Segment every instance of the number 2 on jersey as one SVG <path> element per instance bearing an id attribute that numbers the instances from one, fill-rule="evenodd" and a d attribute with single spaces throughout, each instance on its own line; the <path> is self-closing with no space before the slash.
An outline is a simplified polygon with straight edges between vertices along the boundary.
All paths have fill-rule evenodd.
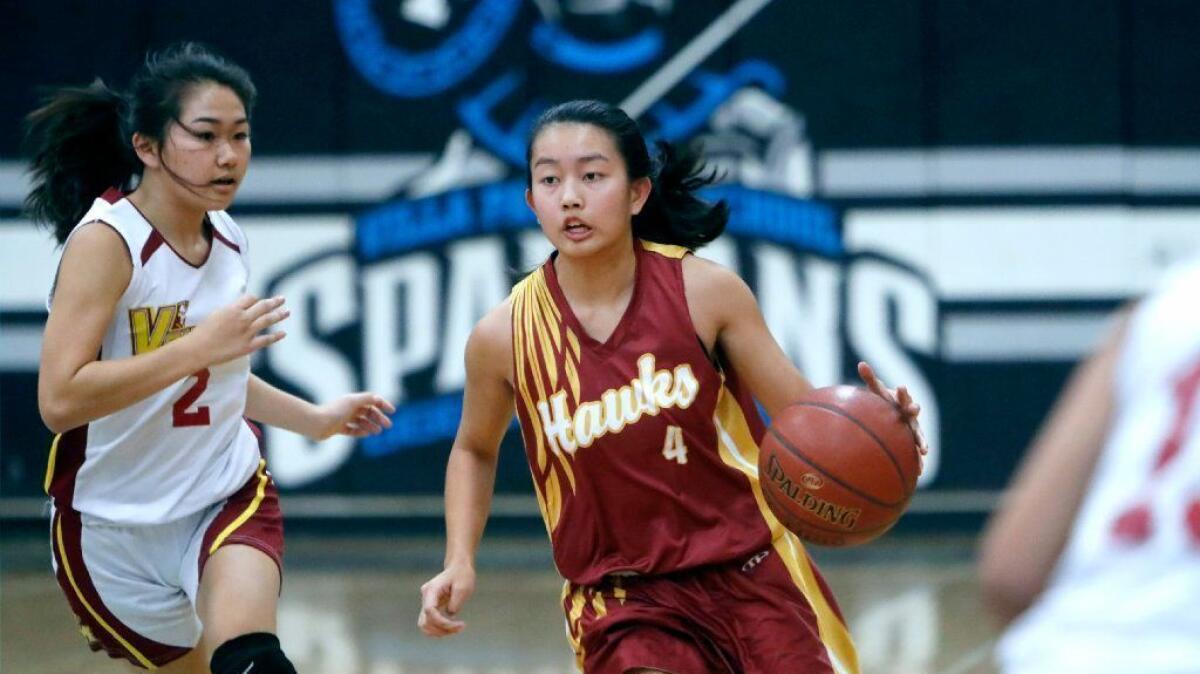
<path id="1" fill-rule="evenodd" d="M 210 424 L 209 406 L 197 406 L 194 410 L 187 409 L 195 403 L 206 389 L 211 372 L 206 368 L 193 374 L 197 381 L 173 404 L 173 427 L 182 427 L 206 426 Z"/>
<path id="2" fill-rule="evenodd" d="M 682 428 L 678 426 L 672 425 L 667 428 L 662 454 L 667 461 L 674 461 L 681 465 L 686 464 L 688 450 L 684 440 Z"/>

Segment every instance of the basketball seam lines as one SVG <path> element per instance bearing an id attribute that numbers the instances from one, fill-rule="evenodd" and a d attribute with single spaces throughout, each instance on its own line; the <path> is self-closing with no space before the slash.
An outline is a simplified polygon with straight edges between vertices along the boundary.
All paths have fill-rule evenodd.
<path id="1" fill-rule="evenodd" d="M 850 492 L 876 505 L 891 509 L 902 508 L 907 502 L 907 498 L 894 503 L 885 502 L 869 495 L 852 486 L 836 476 L 830 473 L 823 467 L 817 464 L 792 445 L 786 438 L 773 427 L 768 430 L 787 451 Z"/>
<path id="2" fill-rule="evenodd" d="M 873 431 L 851 415 L 846 413 L 836 406 L 825 403 L 809 402 L 796 402 L 789 406 L 807 406 L 821 408 L 835 413 L 845 418 L 853 423 L 865 432 L 873 439 L 888 458 L 892 464 L 900 480 L 902 489 L 906 483 L 904 471 L 888 447 Z"/>

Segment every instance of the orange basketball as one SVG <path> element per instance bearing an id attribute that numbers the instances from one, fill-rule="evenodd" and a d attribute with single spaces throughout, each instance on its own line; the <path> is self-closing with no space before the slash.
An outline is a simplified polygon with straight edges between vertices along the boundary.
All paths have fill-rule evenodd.
<path id="1" fill-rule="evenodd" d="M 908 505 L 916 485 L 921 463 L 913 434 L 894 405 L 866 389 L 852 386 L 835 386 L 813 390 L 807 397 L 785 407 L 773 420 L 762 443 L 759 459 L 760 482 L 765 501 L 782 524 L 806 541 L 829 546 L 851 546 L 877 538 L 893 526 Z"/>

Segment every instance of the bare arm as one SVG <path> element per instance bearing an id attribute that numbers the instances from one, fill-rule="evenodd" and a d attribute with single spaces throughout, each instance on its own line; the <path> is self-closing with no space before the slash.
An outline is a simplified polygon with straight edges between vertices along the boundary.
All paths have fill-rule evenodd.
<path id="1" fill-rule="evenodd" d="M 248 381 L 245 415 L 252 420 L 291 431 L 319 441 L 338 434 L 360 437 L 376 434 L 393 425 L 388 415 L 395 411 L 394 405 L 379 396 L 368 392 L 351 393 L 324 404 L 317 405 L 272 386 L 254 374 Z"/>
<path id="2" fill-rule="evenodd" d="M 979 574 L 985 596 L 994 612 L 1007 623 L 1028 608 L 1043 590 L 1061 555 L 1105 441 L 1113 408 L 1113 375 L 1125 330 L 1119 328 L 1094 355 L 1076 369 L 1041 429 L 1031 444 L 1002 504 L 985 529 L 979 556 Z"/>
<path id="3" fill-rule="evenodd" d="M 473 330 L 466 346 L 467 379 L 462 416 L 448 461 L 445 490 L 447 542 L 445 570 L 422 587 L 423 608 L 419 621 L 420 628 L 429 636 L 443 636 L 460 631 L 465 624 L 453 618 L 474 589 L 474 560 L 490 509 L 500 443 L 514 413 L 514 397 L 512 385 L 512 354 L 510 305 L 506 301 L 482 319 Z"/>
<path id="4" fill-rule="evenodd" d="M 752 291 L 742 279 L 732 272 L 712 262 L 688 255 L 682 262 L 687 300 L 695 326 L 706 347 L 720 346 L 733 368 L 746 383 L 753 394 L 772 417 L 785 406 L 801 398 L 813 387 L 786 355 L 770 333 Z"/>
<path id="5" fill-rule="evenodd" d="M 812 385 L 793 364 L 770 333 L 753 294 L 744 281 L 732 272 L 712 262 L 688 255 L 683 261 L 685 290 L 693 321 L 707 348 L 719 345 L 735 370 L 746 382 L 754 396 L 772 417 L 789 404 L 802 398 L 812 390 Z M 866 387 L 897 407 L 902 417 L 912 429 L 919 453 L 923 457 L 928 450 L 917 418 L 920 408 L 903 385 L 891 390 L 878 379 L 869 365 L 860 362 L 858 371 Z"/>
<path id="6" fill-rule="evenodd" d="M 268 384 L 256 375 L 251 375 L 248 381 L 245 414 L 249 418 L 255 421 L 285 429 L 309 437 L 317 437 L 317 406 L 296 396 Z"/>
<path id="7" fill-rule="evenodd" d="M 258 301 L 248 296 L 218 311 L 190 334 L 149 352 L 117 360 L 98 360 L 105 330 L 131 277 L 132 267 L 127 248 L 117 232 L 101 222 L 82 225 L 68 245 L 60 265 L 54 299 L 45 330 L 40 361 L 38 393 L 39 410 L 48 429 L 60 433 L 129 406 L 210 365 L 227 361 L 279 340 L 284 333 L 256 334 L 286 315 L 275 311 L 282 303 L 282 298 Z"/>

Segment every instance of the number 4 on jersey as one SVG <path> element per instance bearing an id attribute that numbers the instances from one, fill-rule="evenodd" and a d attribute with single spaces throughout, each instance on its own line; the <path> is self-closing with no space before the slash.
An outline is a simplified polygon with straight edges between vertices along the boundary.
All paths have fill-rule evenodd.
<path id="1" fill-rule="evenodd" d="M 662 454 L 667 461 L 675 461 L 682 466 L 687 463 L 687 456 L 688 450 L 684 440 L 682 428 L 678 426 L 672 425 L 667 428 Z"/>

